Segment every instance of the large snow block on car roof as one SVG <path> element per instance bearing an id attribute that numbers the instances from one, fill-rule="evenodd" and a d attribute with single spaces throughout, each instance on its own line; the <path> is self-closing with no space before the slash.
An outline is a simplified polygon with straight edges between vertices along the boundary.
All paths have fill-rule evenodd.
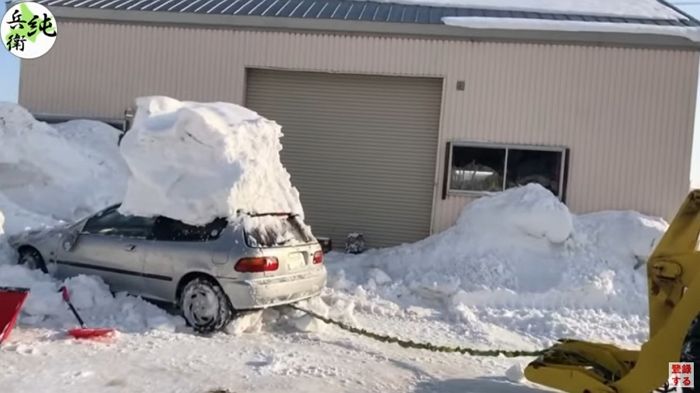
<path id="1" fill-rule="evenodd" d="M 252 213 L 293 213 L 304 217 L 297 189 L 292 186 L 290 176 L 280 160 L 282 131 L 279 125 L 243 107 L 229 103 L 201 103 L 180 101 L 166 97 L 155 96 L 136 99 L 137 109 L 133 125 L 122 140 L 120 149 L 131 171 L 126 193 L 120 209 L 120 213 L 143 216 L 166 216 L 191 225 L 204 225 L 220 217 L 236 217 L 239 212 Z"/>
<path id="2" fill-rule="evenodd" d="M 0 344 L 9 337 L 10 333 L 14 327 L 18 318 L 21 308 L 29 293 L 29 289 L 23 288 L 16 288 L 0 287 Z"/>

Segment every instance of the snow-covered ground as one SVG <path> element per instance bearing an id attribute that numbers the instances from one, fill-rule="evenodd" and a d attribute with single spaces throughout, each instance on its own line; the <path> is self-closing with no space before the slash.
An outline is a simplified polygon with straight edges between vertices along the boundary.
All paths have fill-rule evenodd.
<path id="1" fill-rule="evenodd" d="M 119 330 L 115 337 L 105 341 L 74 341 L 64 334 L 76 322 L 56 291 L 61 284 L 45 274 L 12 264 L 14 257 L 3 236 L 18 236 L 28 228 L 41 228 L 68 222 L 113 203 L 124 195 L 129 169 L 118 151 L 114 130 L 95 122 L 73 122 L 52 127 L 34 121 L 19 106 L 0 105 L 0 221 L 0 286 L 30 287 L 31 291 L 11 339 L 0 347 L 0 384 L 2 392 L 283 392 L 363 392 L 530 393 L 547 391 L 521 380 L 520 368 L 532 359 L 483 358 L 408 349 L 355 336 L 287 308 L 244 314 L 223 332 L 206 337 L 194 334 L 177 314 L 123 293 L 112 295 L 106 285 L 96 277 L 80 276 L 65 280 L 76 306 L 90 326 L 109 326 Z M 539 349 L 562 337 L 609 342 L 635 348 L 647 337 L 646 284 L 643 262 L 667 227 L 665 221 L 631 212 L 604 212 L 575 216 L 548 191 L 534 184 L 480 199 L 466 208 L 454 227 L 416 243 L 354 255 L 328 253 L 329 285 L 321 297 L 301 304 L 317 312 L 372 331 L 435 344 L 468 346 L 483 349 Z M 146 135 L 137 147 L 188 129 L 168 116 L 159 124 L 166 135 Z M 184 111 L 195 125 L 203 112 Z M 219 131 L 229 126 L 207 123 Z M 3 146 L 17 146 L 10 155 Z M 273 137 L 271 151 L 279 153 Z M 40 156 L 31 145 L 43 148 Z M 23 145 L 22 137 L 35 139 Z M 287 171 L 276 169 L 283 179 Z"/>

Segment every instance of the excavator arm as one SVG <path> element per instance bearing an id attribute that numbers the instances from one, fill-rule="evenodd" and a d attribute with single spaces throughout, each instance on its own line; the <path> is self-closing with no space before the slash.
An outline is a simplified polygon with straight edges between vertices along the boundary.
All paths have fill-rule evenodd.
<path id="1" fill-rule="evenodd" d="M 679 362 L 688 330 L 695 319 L 700 313 L 700 281 L 697 276 L 700 265 L 700 254 L 697 250 L 700 227 L 700 190 L 694 190 L 688 196 L 647 262 L 650 338 L 638 351 L 623 350 L 612 345 L 570 340 L 562 340 L 526 367 L 525 375 L 528 380 L 571 393 L 642 393 L 651 392 L 665 383 L 668 377 L 668 362 Z"/>

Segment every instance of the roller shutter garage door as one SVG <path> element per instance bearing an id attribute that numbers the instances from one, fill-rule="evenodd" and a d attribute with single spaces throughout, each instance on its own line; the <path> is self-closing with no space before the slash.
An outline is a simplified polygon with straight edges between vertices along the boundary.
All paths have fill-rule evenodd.
<path id="1" fill-rule="evenodd" d="M 418 240 L 429 236 L 442 86 L 442 79 L 356 75 L 248 69 L 246 106 L 282 125 L 282 161 L 291 175 L 292 183 L 299 189 L 307 220 L 316 236 L 331 236 L 336 247 L 343 246 L 347 233 L 362 232 L 369 247 L 385 247 Z"/>

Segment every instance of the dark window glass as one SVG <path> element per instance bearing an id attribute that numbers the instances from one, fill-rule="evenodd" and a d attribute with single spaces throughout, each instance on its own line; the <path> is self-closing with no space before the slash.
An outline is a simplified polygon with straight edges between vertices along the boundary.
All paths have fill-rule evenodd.
<path id="1" fill-rule="evenodd" d="M 113 207 L 98 213 L 87 221 L 83 228 L 83 232 L 90 233 L 98 233 L 104 229 L 113 228 L 116 223 L 117 223 L 121 217 L 116 211 L 117 207 Z"/>
<path id="2" fill-rule="evenodd" d="M 217 239 L 227 224 L 227 220 L 222 218 L 217 219 L 207 225 L 199 226 L 189 225 L 177 220 L 161 216 L 156 219 L 153 231 L 153 235 L 156 240 L 167 241 L 208 241 Z"/>
<path id="3" fill-rule="evenodd" d="M 304 224 L 298 216 L 289 216 L 263 215 L 261 216 L 252 216 L 246 218 L 246 235 L 247 242 L 250 247 L 272 247 L 300 243 L 307 243 L 313 241 L 313 237 L 308 227 Z"/>
<path id="4" fill-rule="evenodd" d="M 120 236 L 140 238 L 150 238 L 154 218 L 132 216 L 126 216 L 119 214 L 116 207 L 112 207 L 89 219 L 83 228 L 83 233 L 113 236 Z"/>
<path id="5" fill-rule="evenodd" d="M 508 149 L 508 155 L 506 187 L 509 188 L 520 186 L 530 183 L 538 183 L 548 189 L 555 195 L 559 195 L 561 187 L 560 181 L 561 177 L 562 157 L 562 153 L 558 151 L 546 151 L 530 150 Z"/>
<path id="6" fill-rule="evenodd" d="M 450 190 L 477 191 L 503 191 L 503 175 L 504 171 L 506 150 L 502 148 L 470 147 L 463 146 L 453 146 L 450 173 Z"/>

